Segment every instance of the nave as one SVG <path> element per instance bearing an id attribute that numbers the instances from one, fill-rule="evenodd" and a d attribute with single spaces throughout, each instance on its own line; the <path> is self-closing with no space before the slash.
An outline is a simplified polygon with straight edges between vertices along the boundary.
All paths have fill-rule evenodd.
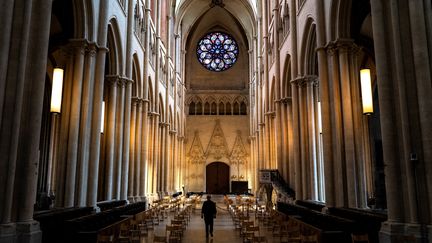
<path id="1" fill-rule="evenodd" d="M 213 243 L 223 243 L 227 242 L 234 243 L 251 242 L 241 235 L 241 231 L 246 231 L 240 225 L 236 226 L 235 220 L 233 216 L 229 211 L 221 195 L 212 196 L 212 201 L 216 202 L 217 206 L 217 216 L 214 222 L 214 230 L 213 237 L 206 238 L 205 235 L 204 220 L 200 217 L 201 213 L 201 207 L 206 197 L 204 194 L 201 198 L 200 202 L 196 203 L 196 207 L 190 211 L 190 221 L 187 223 L 186 228 L 182 234 L 181 242 L 188 243 L 200 243 L 204 242 Z M 255 236 L 261 236 L 261 242 L 281 242 L 279 236 L 280 235 L 273 236 L 273 226 L 264 225 L 262 221 L 259 221 L 251 207 L 249 214 L 249 221 L 253 222 L 255 226 L 259 226 L 259 232 L 254 233 Z M 147 235 L 142 237 L 140 241 L 142 243 L 153 243 L 156 236 L 169 236 L 166 230 L 166 226 L 171 224 L 176 212 L 169 212 L 167 217 L 157 225 L 155 225 L 153 230 L 149 230 Z"/>

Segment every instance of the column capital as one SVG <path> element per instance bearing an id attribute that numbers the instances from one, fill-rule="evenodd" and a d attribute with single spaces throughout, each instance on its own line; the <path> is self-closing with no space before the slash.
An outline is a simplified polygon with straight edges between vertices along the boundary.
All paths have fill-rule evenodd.
<path id="1" fill-rule="evenodd" d="M 132 102 L 133 105 L 137 105 L 143 102 L 141 98 L 137 97 L 133 97 L 131 98 Z"/>
<path id="2" fill-rule="evenodd" d="M 276 116 L 276 112 L 274 111 L 269 111 L 267 112 L 263 115 L 268 116 L 270 117 L 273 118 Z"/>
<path id="3" fill-rule="evenodd" d="M 96 43 L 94 42 L 90 42 L 92 43 L 88 43 L 86 50 L 89 55 L 93 57 L 95 56 L 98 48 Z"/>
<path id="4" fill-rule="evenodd" d="M 177 130 L 173 129 L 168 131 L 170 132 L 169 133 L 172 135 L 173 135 L 177 134 Z"/>
<path id="5" fill-rule="evenodd" d="M 156 116 L 154 117 L 159 116 L 160 116 L 160 114 L 154 111 L 149 111 L 148 114 L 149 118 L 150 117 Z"/>
<path id="6" fill-rule="evenodd" d="M 168 127 L 171 125 L 169 123 L 165 122 L 159 122 L 159 126 L 164 127 Z"/>
<path id="7" fill-rule="evenodd" d="M 75 55 L 77 51 L 79 55 L 85 55 L 87 49 L 88 43 L 88 41 L 84 39 L 69 39 L 69 44 L 68 44 L 72 49 Z"/>
<path id="8" fill-rule="evenodd" d="M 322 47 L 319 47 L 315 50 L 319 51 L 324 48 L 330 56 L 331 55 L 335 55 L 337 51 L 338 52 L 356 52 L 360 49 L 359 48 L 355 43 L 353 39 L 345 38 L 340 38 L 336 40 L 329 42 L 326 46 Z"/>
<path id="9" fill-rule="evenodd" d="M 106 75 L 105 77 L 105 81 L 109 83 L 110 85 L 114 85 L 118 84 L 119 80 L 120 82 L 121 77 L 118 75 Z"/>
<path id="10" fill-rule="evenodd" d="M 131 84 L 135 82 L 135 81 L 127 77 L 121 77 L 121 81 L 125 83 L 126 84 Z"/>
<path id="11" fill-rule="evenodd" d="M 291 102 L 292 101 L 292 97 L 285 97 L 281 99 L 281 101 L 283 104 L 287 104 Z"/>

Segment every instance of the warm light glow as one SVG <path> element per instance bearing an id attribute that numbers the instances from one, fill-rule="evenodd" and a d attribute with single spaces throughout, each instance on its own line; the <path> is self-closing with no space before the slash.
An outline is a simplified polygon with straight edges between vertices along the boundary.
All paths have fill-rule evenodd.
<path id="1" fill-rule="evenodd" d="M 322 102 L 318 101 L 317 108 L 318 112 L 317 110 L 318 116 L 318 130 L 321 135 L 322 133 L 322 125 L 321 110 L 321 103 Z"/>
<path id="2" fill-rule="evenodd" d="M 361 70 L 360 71 L 360 75 L 361 87 L 362 95 L 363 113 L 365 114 L 369 114 L 373 113 L 373 100 L 372 95 L 371 80 L 370 69 L 363 69 Z"/>
<path id="3" fill-rule="evenodd" d="M 104 119 L 105 113 L 105 103 L 106 102 L 102 101 L 102 105 L 101 120 L 101 128 L 100 132 L 103 133 L 104 131 L 104 121 L 105 117 Z"/>
<path id="4" fill-rule="evenodd" d="M 51 112 L 58 113 L 60 113 L 61 109 L 62 96 L 62 92 L 63 78 L 64 70 L 60 68 L 55 68 L 53 72 L 52 92 L 51 97 Z"/>

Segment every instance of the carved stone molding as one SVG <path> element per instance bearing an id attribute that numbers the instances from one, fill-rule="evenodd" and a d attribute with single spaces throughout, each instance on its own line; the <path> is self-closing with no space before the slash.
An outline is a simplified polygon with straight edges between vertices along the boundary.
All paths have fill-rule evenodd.
<path id="1" fill-rule="evenodd" d="M 247 156 L 248 156 L 244 145 L 242 139 L 241 132 L 239 131 L 237 131 L 237 135 L 230 155 L 230 160 L 231 164 L 245 164 L 247 161 Z"/>
<path id="2" fill-rule="evenodd" d="M 207 157 L 212 156 L 216 159 L 220 159 L 223 157 L 228 157 L 229 154 L 226 139 L 220 125 L 220 121 L 216 120 L 215 128 L 214 129 L 209 143 L 205 154 Z"/>
<path id="3" fill-rule="evenodd" d="M 202 144 L 200 140 L 199 133 L 198 131 L 195 131 L 194 139 L 193 140 L 189 151 L 187 155 L 187 161 L 192 164 L 204 164 L 206 160 L 206 159 Z"/>

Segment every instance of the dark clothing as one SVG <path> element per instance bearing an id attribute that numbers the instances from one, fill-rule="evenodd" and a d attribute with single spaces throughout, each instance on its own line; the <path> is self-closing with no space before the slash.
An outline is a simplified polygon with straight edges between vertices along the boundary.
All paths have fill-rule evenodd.
<path id="1" fill-rule="evenodd" d="M 206 237 L 208 237 L 209 232 L 213 237 L 213 220 L 216 216 L 217 211 L 216 209 L 216 205 L 213 201 L 209 200 L 208 200 L 204 202 L 202 208 L 202 212 L 201 217 L 204 217 L 206 232 Z"/>

